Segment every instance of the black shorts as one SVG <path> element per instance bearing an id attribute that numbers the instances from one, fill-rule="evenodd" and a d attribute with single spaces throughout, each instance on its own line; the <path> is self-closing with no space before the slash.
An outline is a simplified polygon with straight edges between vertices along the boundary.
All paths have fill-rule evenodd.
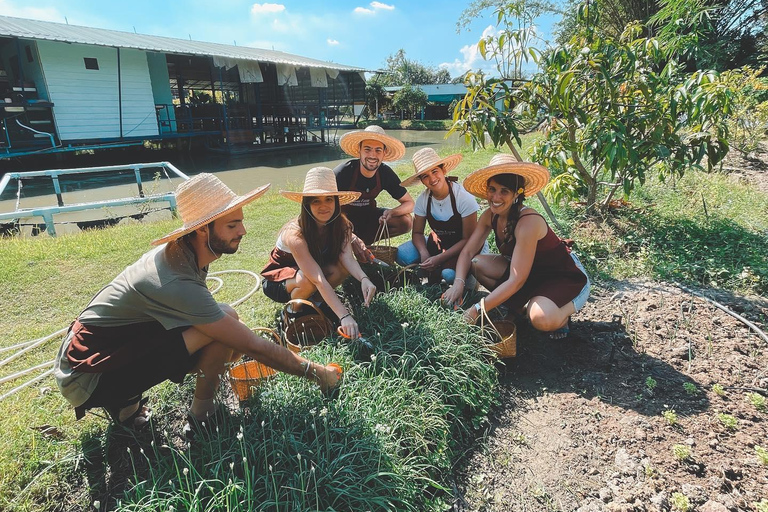
<path id="1" fill-rule="evenodd" d="M 96 407 L 120 407 L 132 398 L 141 394 L 156 385 L 166 380 L 181 383 L 186 375 L 196 366 L 201 350 L 189 355 L 182 334 L 189 326 L 166 330 L 158 323 L 151 334 L 152 340 L 142 339 L 142 346 L 149 342 L 155 345 L 152 351 L 130 364 L 101 373 L 97 386 L 90 398 L 81 406 L 84 410 Z M 147 324 L 137 324 L 140 328 L 143 336 L 147 336 Z M 124 336 L 126 330 L 130 330 L 132 326 L 110 328 L 119 329 Z"/>
<path id="2" fill-rule="evenodd" d="M 264 279 L 262 283 L 262 288 L 265 295 L 266 296 L 274 301 L 281 303 L 286 303 L 291 299 L 291 295 L 287 291 L 285 281 L 271 281 Z"/>

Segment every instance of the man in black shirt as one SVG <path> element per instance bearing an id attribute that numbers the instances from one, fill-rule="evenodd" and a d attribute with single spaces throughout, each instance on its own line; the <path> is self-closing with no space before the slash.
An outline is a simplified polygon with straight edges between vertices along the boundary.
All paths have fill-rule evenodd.
<path id="1" fill-rule="evenodd" d="M 376 125 L 371 125 L 364 130 L 346 133 L 340 140 L 340 146 L 346 153 L 356 158 L 334 168 L 338 189 L 361 192 L 360 198 L 351 204 L 343 206 L 342 210 L 353 224 L 354 233 L 366 244 L 374 243 L 381 226 L 386 223 L 386 230 L 379 238 L 393 237 L 410 232 L 412 225 L 412 213 L 415 202 L 405 188 L 400 185 L 401 180 L 383 160 L 394 161 L 404 157 L 405 148 L 402 142 L 386 134 L 382 128 Z M 401 204 L 391 209 L 377 207 L 376 197 L 384 190 Z M 355 252 L 359 255 L 358 246 Z"/>

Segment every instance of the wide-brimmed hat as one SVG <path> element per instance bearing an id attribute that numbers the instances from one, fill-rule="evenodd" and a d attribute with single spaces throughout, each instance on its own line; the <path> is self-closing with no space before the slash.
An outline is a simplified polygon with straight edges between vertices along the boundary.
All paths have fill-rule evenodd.
<path id="1" fill-rule="evenodd" d="M 337 184 L 334 172 L 330 168 L 324 167 L 315 167 L 308 171 L 305 179 L 303 192 L 281 191 L 279 193 L 288 199 L 298 202 L 300 202 L 306 197 L 338 196 L 340 205 L 344 205 L 352 202 L 359 198 L 362 193 L 351 191 L 338 191 Z"/>
<path id="2" fill-rule="evenodd" d="M 174 240 L 199 228 L 249 203 L 264 194 L 271 185 L 267 184 L 241 196 L 237 195 L 218 178 L 210 173 L 202 173 L 182 183 L 178 186 L 175 193 L 177 206 L 177 211 L 183 222 L 183 226 L 163 237 L 153 241 L 151 245 L 158 245 Z"/>
<path id="3" fill-rule="evenodd" d="M 345 153 L 356 158 L 360 158 L 360 144 L 365 140 L 375 140 L 380 142 L 385 146 L 384 161 L 393 161 L 401 159 L 405 153 L 405 147 L 403 143 L 394 137 L 385 134 L 384 129 L 377 125 L 371 125 L 362 130 L 350 132 L 341 137 L 339 144 Z"/>
<path id="4" fill-rule="evenodd" d="M 549 171 L 544 167 L 538 164 L 526 162 L 519 162 L 513 155 L 502 153 L 494 156 L 487 167 L 476 170 L 466 177 L 463 183 L 464 188 L 473 195 L 484 200 L 487 196 L 487 182 L 489 178 L 501 174 L 515 174 L 524 178 L 524 193 L 526 197 L 530 197 L 537 193 L 548 183 L 550 176 Z"/>
<path id="5" fill-rule="evenodd" d="M 440 166 L 443 168 L 446 173 L 456 168 L 463 158 L 462 154 L 453 154 L 447 157 L 441 159 L 435 150 L 431 147 L 427 147 L 419 150 L 413 154 L 412 160 L 415 170 L 415 174 L 407 178 L 400 183 L 401 186 L 408 187 L 419 181 L 422 174 L 430 171 Z"/>

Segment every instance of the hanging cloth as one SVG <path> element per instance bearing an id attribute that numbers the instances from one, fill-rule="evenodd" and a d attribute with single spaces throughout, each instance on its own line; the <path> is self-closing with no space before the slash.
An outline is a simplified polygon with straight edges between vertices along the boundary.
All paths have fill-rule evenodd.
<path id="1" fill-rule="evenodd" d="M 311 85 L 313 87 L 321 87 L 325 88 L 328 87 L 327 76 L 326 70 L 324 68 L 320 68 L 310 67 L 309 70 L 310 71 Z"/>
<path id="2" fill-rule="evenodd" d="M 238 70 L 241 83 L 260 83 L 264 82 L 263 76 L 258 62 L 254 61 L 250 61 L 238 60 Z"/>
<path id="3" fill-rule="evenodd" d="M 276 66 L 277 70 L 277 81 L 278 85 L 282 85 L 297 86 L 298 84 L 295 68 L 293 65 L 287 64 L 282 64 L 278 63 Z"/>

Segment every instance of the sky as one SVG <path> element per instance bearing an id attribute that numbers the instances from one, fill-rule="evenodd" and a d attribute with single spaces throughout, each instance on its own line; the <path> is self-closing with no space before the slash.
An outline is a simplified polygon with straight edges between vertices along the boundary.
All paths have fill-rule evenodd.
<path id="1" fill-rule="evenodd" d="M 478 54 L 476 44 L 483 34 L 495 31 L 495 18 L 490 10 L 468 28 L 457 33 L 457 21 L 471 0 L 388 0 L 384 1 L 354 0 L 315 1 L 307 0 L 272 0 L 262 3 L 240 0 L 131 0 L 124 2 L 108 0 L 0 0 L 0 14 L 4 15 L 146 34 L 278 50 L 302 56 L 373 70 L 386 68 L 386 58 L 403 48 L 408 59 L 417 61 L 427 66 L 446 68 L 454 78 L 471 69 L 492 72 L 493 67 Z M 544 40 L 551 39 L 552 26 L 556 19 L 545 19 L 536 30 Z"/>

